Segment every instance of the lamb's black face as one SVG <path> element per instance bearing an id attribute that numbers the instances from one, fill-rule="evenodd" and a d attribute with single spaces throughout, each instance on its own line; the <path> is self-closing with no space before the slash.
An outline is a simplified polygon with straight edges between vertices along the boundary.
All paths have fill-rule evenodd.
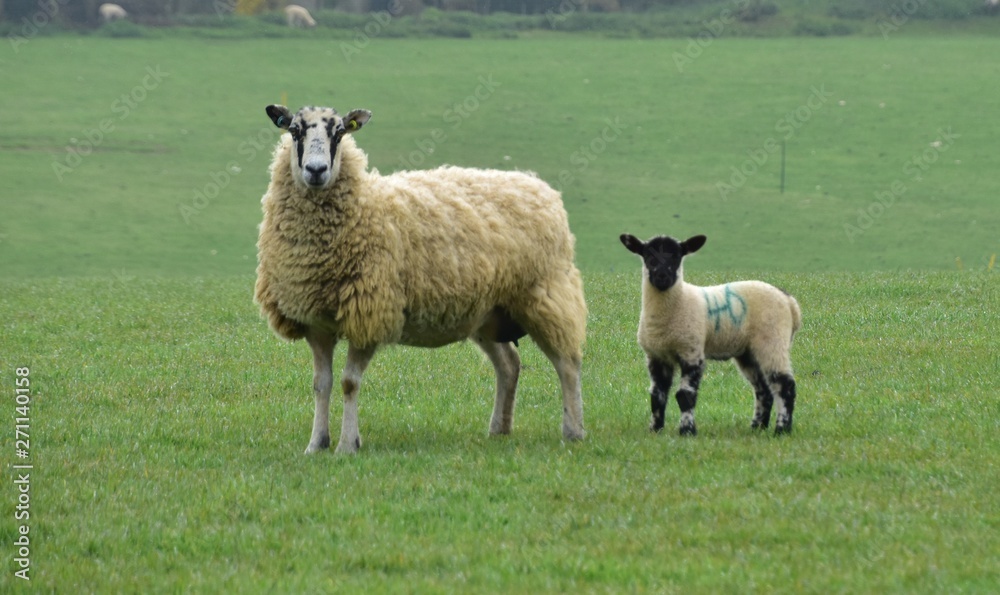
<path id="1" fill-rule="evenodd" d="M 372 116 L 368 110 L 354 110 L 342 118 L 333 108 L 313 107 L 303 107 L 293 115 L 285 106 L 271 105 L 265 109 L 275 125 L 288 131 L 292 136 L 295 154 L 292 163 L 292 174 L 297 183 L 310 189 L 323 189 L 339 176 L 340 157 L 338 147 L 345 134 L 356 132 Z"/>
<path id="2" fill-rule="evenodd" d="M 706 241 L 705 236 L 695 236 L 683 242 L 679 242 L 675 239 L 667 236 L 656 236 L 646 243 L 628 234 L 624 234 L 619 238 L 625 247 L 642 258 L 649 282 L 656 289 L 660 291 L 666 291 L 676 284 L 684 256 L 698 250 Z"/>

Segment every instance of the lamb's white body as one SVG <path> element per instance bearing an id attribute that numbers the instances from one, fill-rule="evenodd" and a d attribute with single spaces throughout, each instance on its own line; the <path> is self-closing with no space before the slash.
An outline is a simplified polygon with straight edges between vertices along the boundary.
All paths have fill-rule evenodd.
<path id="1" fill-rule="evenodd" d="M 660 293 L 648 283 L 643 283 L 643 305 L 638 334 L 639 345 L 649 354 L 670 361 L 696 361 L 700 359 L 727 360 L 752 350 L 760 364 L 768 369 L 790 371 L 789 350 L 794 329 L 798 328 L 799 312 L 797 302 L 779 289 L 761 281 L 744 281 L 706 287 L 685 283 L 680 279 L 676 288 Z"/>
<path id="2" fill-rule="evenodd" d="M 329 446 L 328 411 L 332 384 L 331 359 L 335 343 L 343 338 L 350 344 L 342 384 L 345 406 L 338 452 L 355 452 L 360 445 L 356 398 L 363 371 L 379 345 L 394 344 L 433 347 L 472 338 L 493 363 L 498 379 L 491 434 L 510 433 L 520 361 L 513 342 L 527 332 L 554 363 L 562 384 L 564 409 L 563 434 L 570 440 L 584 437 L 579 378 L 586 317 L 580 274 L 573 263 L 574 243 L 559 193 L 532 174 L 448 167 L 383 176 L 367 169 L 367 158 L 349 135 L 368 119 L 358 110 L 342 118 L 326 108 L 304 108 L 293 117 L 284 107 L 272 106 L 268 110 L 277 125 L 295 130 L 298 136 L 285 135 L 276 148 L 268 191 L 263 199 L 264 219 L 260 229 L 258 278 L 255 298 L 277 334 L 288 339 L 306 338 L 314 352 L 316 412 L 308 453 Z M 322 146 L 324 130 L 332 130 L 333 148 Z"/>
<path id="3" fill-rule="evenodd" d="M 795 333 L 801 326 L 801 312 L 797 301 L 782 290 L 761 281 L 742 281 L 707 287 L 698 286 L 684 282 L 682 261 L 683 255 L 696 251 L 704 242 L 704 235 L 680 243 L 670 238 L 655 238 L 646 244 L 630 236 L 622 236 L 622 242 L 632 251 L 644 258 L 641 313 L 637 339 L 646 354 L 651 381 L 652 430 L 657 431 L 663 427 L 665 406 L 675 368 L 680 368 L 680 385 L 676 397 L 681 410 L 681 434 L 695 434 L 694 409 L 706 359 L 723 360 L 734 359 L 755 390 L 758 401 L 752 427 L 763 428 L 768 425 L 773 401 L 778 400 L 776 432 L 790 432 L 795 398 L 795 386 L 790 357 L 790 348 Z"/>
<path id="4" fill-rule="evenodd" d="M 104 3 L 99 6 L 98 13 L 101 19 L 102 23 L 108 23 L 127 18 L 127 13 L 124 8 L 117 4 L 111 3 Z"/>
<path id="5" fill-rule="evenodd" d="M 312 28 L 316 26 L 316 22 L 307 9 L 299 5 L 291 4 L 284 9 L 288 26 L 294 28 Z"/>

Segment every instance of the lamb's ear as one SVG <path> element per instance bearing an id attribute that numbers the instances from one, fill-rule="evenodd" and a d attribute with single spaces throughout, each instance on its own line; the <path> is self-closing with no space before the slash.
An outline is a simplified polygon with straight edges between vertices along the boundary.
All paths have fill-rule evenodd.
<path id="1" fill-rule="evenodd" d="M 343 125 L 345 132 L 352 133 L 360 130 L 363 125 L 368 122 L 372 115 L 372 114 L 369 110 L 359 109 L 355 109 L 348 113 L 343 120 Z"/>
<path id="2" fill-rule="evenodd" d="M 636 237 L 629 234 L 622 234 L 619 239 L 627 249 L 635 254 L 642 255 L 644 246 L 644 243 Z"/>
<path id="3" fill-rule="evenodd" d="M 268 105 L 266 108 L 266 112 L 274 124 L 281 129 L 287 130 L 292 120 L 292 115 L 289 109 L 282 105 Z"/>
<path id="4" fill-rule="evenodd" d="M 707 237 L 703 235 L 698 235 L 690 238 L 681 243 L 685 255 L 693 253 L 699 250 L 707 241 Z"/>

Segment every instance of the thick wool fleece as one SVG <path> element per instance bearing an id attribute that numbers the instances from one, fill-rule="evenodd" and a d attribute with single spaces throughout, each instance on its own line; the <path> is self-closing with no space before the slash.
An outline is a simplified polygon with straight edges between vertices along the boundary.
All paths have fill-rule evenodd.
<path id="1" fill-rule="evenodd" d="M 254 297 L 277 335 L 292 340 L 302 338 L 310 325 L 324 328 L 362 348 L 391 343 L 434 347 L 468 337 L 497 306 L 506 309 L 539 343 L 561 353 L 578 355 L 583 341 L 586 313 L 580 276 L 573 263 L 574 243 L 559 193 L 531 174 L 448 167 L 425 171 L 401 172 L 387 176 L 367 170 L 367 157 L 348 135 L 339 144 L 340 173 L 334 184 L 322 192 L 297 187 L 291 175 L 292 141 L 285 134 L 274 151 L 269 188 L 262 200 L 264 219 L 260 229 L 258 278 Z"/>
<path id="2" fill-rule="evenodd" d="M 791 372 L 788 353 L 793 336 L 801 326 L 801 313 L 798 303 L 793 297 L 766 283 L 758 281 L 743 281 L 708 287 L 700 287 L 683 282 L 682 270 L 678 270 L 678 282 L 666 292 L 657 291 L 646 279 L 643 285 L 643 305 L 638 335 L 639 342 L 644 351 L 657 359 L 674 363 L 699 361 L 705 358 L 723 360 L 751 351 L 764 369 Z"/>

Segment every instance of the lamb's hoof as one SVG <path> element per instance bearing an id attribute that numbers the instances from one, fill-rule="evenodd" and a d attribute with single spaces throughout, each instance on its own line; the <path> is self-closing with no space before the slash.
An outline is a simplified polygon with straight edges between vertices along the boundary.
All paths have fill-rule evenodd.
<path id="1" fill-rule="evenodd" d="M 767 429 L 769 424 L 765 422 L 758 420 L 754 420 L 751 424 L 751 429 L 757 431 L 762 431 Z"/>
<path id="2" fill-rule="evenodd" d="M 328 435 L 317 440 L 311 441 L 303 453 L 307 455 L 316 453 L 328 449 L 330 445 L 330 439 Z"/>
<path id="3" fill-rule="evenodd" d="M 349 455 L 357 453 L 361 446 L 361 442 L 360 435 L 353 440 L 341 440 L 334 452 L 339 455 Z"/>
<path id="4" fill-rule="evenodd" d="M 786 425 L 778 426 L 775 427 L 775 436 L 790 435 L 792 431 L 792 427 L 790 423 Z"/>
<path id="5" fill-rule="evenodd" d="M 651 433 L 660 433 L 664 426 L 662 423 L 656 424 L 658 423 L 651 423 L 649 429 Z"/>
<path id="6" fill-rule="evenodd" d="M 692 425 L 687 425 L 679 427 L 679 436 L 696 436 L 697 434 L 696 426 Z"/>

